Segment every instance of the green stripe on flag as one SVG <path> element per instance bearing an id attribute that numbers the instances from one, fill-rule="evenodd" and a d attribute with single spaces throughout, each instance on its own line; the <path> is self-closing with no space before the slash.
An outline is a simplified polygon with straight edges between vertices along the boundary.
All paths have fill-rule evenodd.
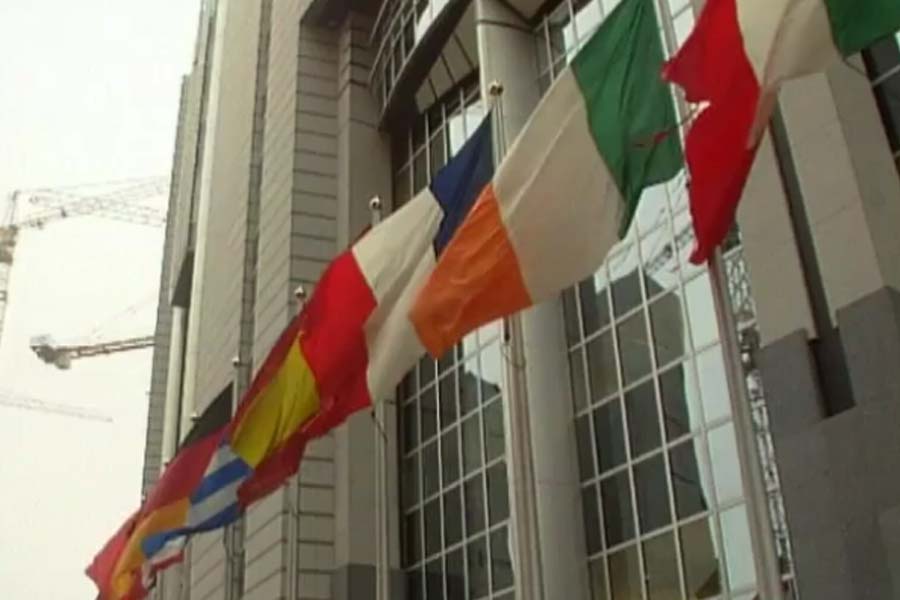
<path id="1" fill-rule="evenodd" d="M 572 65 L 574 74 L 585 100 L 591 134 L 599 152 L 613 176 L 626 205 L 619 235 L 624 236 L 633 217 L 643 189 L 674 177 L 684 165 L 673 99 L 669 87 L 660 77 L 663 58 L 660 32 L 652 0 L 623 0 L 607 18 L 574 59 Z"/>
<path id="2" fill-rule="evenodd" d="M 828 12 L 835 44 L 842 55 L 849 56 L 865 48 L 877 40 L 900 30 L 900 0 L 824 0 Z"/>

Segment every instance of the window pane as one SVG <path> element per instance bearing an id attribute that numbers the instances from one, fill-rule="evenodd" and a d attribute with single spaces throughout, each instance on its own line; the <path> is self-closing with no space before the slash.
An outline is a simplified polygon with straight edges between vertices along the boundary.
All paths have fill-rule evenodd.
<path id="1" fill-rule="evenodd" d="M 630 494 L 628 473 L 625 471 L 601 482 L 601 494 L 605 528 L 607 547 L 614 546 L 634 537 L 634 524 Z"/>
<path id="2" fill-rule="evenodd" d="M 470 598 L 476 599 L 488 594 L 487 551 L 485 538 L 482 537 L 477 540 L 470 542 L 467 548 L 467 558 L 469 579 L 468 586 Z"/>
<path id="3" fill-rule="evenodd" d="M 618 382 L 612 333 L 608 331 L 587 343 L 587 355 L 591 397 L 593 401 L 599 401 L 618 390 Z"/>
<path id="4" fill-rule="evenodd" d="M 590 415 L 584 415 L 575 419 L 576 444 L 578 457 L 580 480 L 585 481 L 594 476 L 593 449 L 591 444 Z"/>
<path id="5" fill-rule="evenodd" d="M 494 591 L 502 590 L 513 585 L 512 567 L 509 549 L 507 529 L 504 527 L 491 533 L 491 561 L 492 587 Z"/>
<path id="6" fill-rule="evenodd" d="M 476 355 L 466 361 L 461 367 L 458 384 L 461 413 L 465 414 L 478 406 L 478 388 L 480 380 L 478 368 L 478 357 Z"/>
<path id="7" fill-rule="evenodd" d="M 437 172 L 446 162 L 446 142 L 443 129 L 439 129 L 432 138 L 430 144 L 431 175 L 434 176 Z"/>
<path id="8" fill-rule="evenodd" d="M 711 422 L 730 415 L 730 403 L 724 362 L 721 349 L 717 346 L 704 351 L 697 358 L 697 367 L 699 379 L 699 386 L 707 422 Z"/>
<path id="9" fill-rule="evenodd" d="M 403 448 L 405 454 L 411 451 L 418 445 L 418 419 L 416 402 L 413 401 L 403 407 L 402 415 L 403 427 Z"/>
<path id="10" fill-rule="evenodd" d="M 661 298 L 650 307 L 651 326 L 653 330 L 654 349 L 659 367 L 664 367 L 683 356 L 685 351 L 684 321 L 682 317 L 680 296 L 672 293 Z"/>
<path id="11" fill-rule="evenodd" d="M 639 518 L 642 533 L 647 533 L 668 525 L 671 521 L 667 482 L 663 456 L 659 454 L 634 466 L 634 472 Z"/>
<path id="12" fill-rule="evenodd" d="M 415 569 L 407 572 L 406 581 L 407 593 L 409 600 L 421 600 L 424 598 L 423 587 L 423 577 L 421 569 Z"/>
<path id="13" fill-rule="evenodd" d="M 443 600 L 443 582 L 444 576 L 442 566 L 442 560 L 439 556 L 438 558 L 429 562 L 426 566 L 426 570 L 425 574 L 426 580 L 426 588 L 427 600 Z"/>
<path id="14" fill-rule="evenodd" d="M 456 383 L 455 370 L 451 370 L 449 373 L 441 378 L 439 383 L 441 428 L 445 428 L 457 419 Z"/>
<path id="15" fill-rule="evenodd" d="M 501 400 L 497 399 L 484 409 L 485 445 L 486 460 L 489 461 L 503 455 L 505 447 L 503 415 L 503 406 Z"/>
<path id="16" fill-rule="evenodd" d="M 570 347 L 578 343 L 580 339 L 580 329 L 578 319 L 578 314 L 575 295 L 573 288 L 567 288 L 562 294 L 564 318 L 565 324 L 567 344 Z"/>
<path id="17" fill-rule="evenodd" d="M 610 470 L 624 463 L 626 458 L 620 400 L 614 399 L 599 408 L 594 412 L 594 427 L 595 443 L 597 451 L 597 458 L 600 474 Z"/>
<path id="18" fill-rule="evenodd" d="M 630 244 L 627 248 L 609 260 L 610 276 L 612 283 L 612 292 L 614 309 L 617 316 L 623 315 L 638 306 L 642 303 L 638 273 L 638 257 L 635 244 Z"/>
<path id="19" fill-rule="evenodd" d="M 580 411 L 587 407 L 587 394 L 584 363 L 584 350 L 580 348 L 569 353 L 569 363 L 573 400 L 576 412 Z"/>
<path id="20" fill-rule="evenodd" d="M 681 595 L 677 564 L 676 551 L 673 534 L 669 532 L 648 541 L 643 546 L 647 585 L 648 600 L 681 600 Z"/>
<path id="21" fill-rule="evenodd" d="M 694 379 L 688 368 L 688 363 L 683 363 L 673 367 L 665 372 L 660 377 L 660 387 L 666 436 L 670 440 L 675 439 L 699 427 L 702 420 L 699 413 L 696 388 L 693 384 Z"/>
<path id="22" fill-rule="evenodd" d="M 416 564 L 421 558 L 421 540 L 420 511 L 415 511 L 405 517 L 405 522 L 404 535 L 405 533 L 404 556 L 407 565 Z"/>
<path id="23" fill-rule="evenodd" d="M 654 382 L 650 380 L 625 394 L 625 400 L 632 456 L 637 457 L 659 447 L 661 443 L 661 438 Z"/>
<path id="24" fill-rule="evenodd" d="M 422 441 L 427 440 L 436 435 L 438 426 L 437 419 L 437 409 L 436 394 L 434 386 L 430 386 L 422 392 L 420 401 L 421 405 L 421 415 Z"/>
<path id="25" fill-rule="evenodd" d="M 443 482 L 445 488 L 457 481 L 460 477 L 459 450 L 457 438 L 457 429 L 453 428 L 441 437 L 441 459 Z"/>
<path id="26" fill-rule="evenodd" d="M 506 466 L 504 462 L 500 462 L 487 470 L 487 478 L 489 502 L 489 521 L 492 526 L 509 517 L 508 485 L 507 481 Z"/>
<path id="27" fill-rule="evenodd" d="M 685 284 L 685 294 L 693 340 L 695 348 L 699 348 L 715 341 L 719 338 L 718 328 L 713 301 L 712 287 L 707 273 L 703 273 Z"/>
<path id="28" fill-rule="evenodd" d="M 717 495 L 718 502 L 723 503 L 742 495 L 742 485 L 740 463 L 738 456 L 734 427 L 732 423 L 730 423 L 709 432 L 708 437 L 711 460 Z"/>
<path id="29" fill-rule="evenodd" d="M 502 377 L 501 360 L 502 360 L 499 343 L 500 342 L 496 342 L 483 349 L 480 356 L 481 360 L 481 368 L 482 390 L 481 400 L 485 402 L 500 394 L 500 385 Z"/>
<path id="30" fill-rule="evenodd" d="M 704 474 L 706 459 L 695 440 L 691 439 L 677 446 L 670 451 L 670 463 L 677 515 L 679 519 L 684 519 L 709 509 L 709 486 Z"/>
<path id="31" fill-rule="evenodd" d="M 424 511 L 425 523 L 426 556 L 429 556 L 440 551 L 442 546 L 442 536 L 440 504 L 439 499 L 435 499 L 425 505 Z"/>
<path id="32" fill-rule="evenodd" d="M 578 291 L 581 304 L 583 323 L 583 334 L 588 336 L 609 324 L 610 319 L 608 291 L 609 285 L 603 269 L 592 277 L 581 282 L 578 286 Z"/>
<path id="33" fill-rule="evenodd" d="M 485 517 L 484 494 L 482 486 L 482 476 L 478 475 L 466 481 L 464 485 L 465 507 L 466 527 L 467 535 L 471 536 L 483 530 L 485 525 Z"/>
<path id="34" fill-rule="evenodd" d="M 426 498 L 432 495 L 438 491 L 440 487 L 440 472 L 438 458 L 438 447 L 437 442 L 432 442 L 423 449 L 423 466 L 424 494 Z"/>
<path id="35" fill-rule="evenodd" d="M 639 562 L 636 546 L 630 547 L 620 550 L 610 556 L 609 563 L 610 582 L 613 600 L 630 600 L 642 598 Z"/>
<path id="36" fill-rule="evenodd" d="M 621 356 L 624 385 L 629 384 L 648 374 L 651 369 L 651 364 L 648 349 L 649 345 L 643 311 L 639 311 L 620 324 L 618 328 L 618 338 Z"/>
<path id="37" fill-rule="evenodd" d="M 750 534 L 745 507 L 742 505 L 729 510 L 722 514 L 722 533 L 725 549 L 725 554 L 730 586 L 734 590 L 755 584 L 756 578 Z"/>
<path id="38" fill-rule="evenodd" d="M 686 587 L 689 598 L 713 598 L 722 592 L 721 579 L 719 563 L 719 552 L 715 542 L 715 535 L 711 519 L 702 519 L 680 528 L 680 541 L 684 566 Z"/>
<path id="39" fill-rule="evenodd" d="M 444 497 L 444 528 L 445 542 L 446 546 L 451 546 L 462 539 L 462 513 L 461 488 L 458 486 L 451 489 Z"/>
<path id="40" fill-rule="evenodd" d="M 474 414 L 463 422 L 462 431 L 463 457 L 464 471 L 467 475 L 482 465 L 482 453 L 481 442 L 480 421 L 478 412 Z"/>
<path id="41" fill-rule="evenodd" d="M 591 600 L 608 600 L 606 589 L 606 572 L 605 557 L 602 556 L 591 561 L 589 565 L 589 571 L 591 594 Z"/>
<path id="42" fill-rule="evenodd" d="M 418 454 L 415 454 L 403 460 L 402 486 L 403 494 L 403 503 L 405 508 L 411 507 L 419 501 L 419 473 Z"/>
<path id="43" fill-rule="evenodd" d="M 446 569 L 447 597 L 448 600 L 465 600 L 465 570 L 463 553 L 463 549 L 461 548 L 447 554 L 445 564 Z"/>
<path id="44" fill-rule="evenodd" d="M 597 490 L 596 486 L 592 484 L 582 489 L 582 501 L 584 513 L 585 536 L 587 547 L 587 551 L 589 555 L 594 554 L 602 550 L 602 537 L 601 532 L 600 509 L 597 496 Z"/>

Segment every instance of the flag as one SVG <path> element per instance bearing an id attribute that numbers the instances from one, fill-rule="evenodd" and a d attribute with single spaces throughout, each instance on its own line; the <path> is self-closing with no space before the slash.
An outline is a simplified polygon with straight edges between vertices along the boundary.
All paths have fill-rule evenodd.
<path id="1" fill-rule="evenodd" d="M 413 200 L 371 230 L 329 265 L 306 306 L 280 336 L 242 399 L 235 416 L 215 434 L 194 443 L 190 435 L 173 464 L 189 463 L 190 471 L 183 467 L 162 479 L 180 486 L 142 509 L 141 514 L 157 515 L 157 505 L 165 509 L 164 515 L 155 516 L 150 526 L 139 525 L 128 541 L 127 560 L 119 561 L 112 579 L 121 582 L 109 599 L 142 598 L 154 573 L 175 560 L 189 535 L 222 527 L 235 521 L 249 505 L 271 492 L 297 471 L 306 444 L 338 426 L 350 415 L 387 395 L 424 352 L 407 317 L 410 301 L 435 263 L 435 259 L 491 176 L 492 168 L 490 117 L 486 119 L 456 155 Z M 109 552 L 104 549 L 89 572 L 103 573 Z"/>
<path id="2" fill-rule="evenodd" d="M 94 581 L 103 600 L 119 600 L 143 597 L 156 571 L 180 559 L 181 546 L 174 545 L 163 548 L 153 556 L 146 554 L 143 547 L 145 540 L 160 532 L 182 525 L 187 517 L 190 506 L 190 495 L 199 483 L 230 418 L 230 398 L 224 397 L 211 403 L 198 420 L 136 514 L 129 518 L 98 554 L 86 572 Z"/>
<path id="3" fill-rule="evenodd" d="M 652 0 L 625 0 L 610 14 L 547 93 L 502 162 L 491 184 L 483 190 L 470 214 L 452 240 L 415 301 L 411 316 L 421 340 L 432 355 L 438 356 L 468 332 L 485 323 L 547 299 L 594 272 L 628 228 L 643 188 L 671 179 L 682 167 L 674 105 L 668 88 L 659 77 L 663 54 Z"/>
<path id="4" fill-rule="evenodd" d="M 685 150 L 690 176 L 690 207 L 697 243 L 690 259 L 696 263 L 704 262 L 725 237 L 734 220 L 735 213 L 755 156 L 759 140 L 773 110 L 780 84 L 791 79 L 823 70 L 842 56 L 850 56 L 878 39 L 900 29 L 900 1 L 890 0 L 708 0 L 692 32 L 680 50 L 664 67 L 664 77 L 684 88 L 688 102 L 710 103 L 698 116 L 686 137 Z"/>

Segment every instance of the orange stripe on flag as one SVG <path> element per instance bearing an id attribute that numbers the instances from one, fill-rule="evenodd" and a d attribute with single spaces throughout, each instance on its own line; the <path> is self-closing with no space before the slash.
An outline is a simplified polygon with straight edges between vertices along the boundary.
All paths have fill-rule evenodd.
<path id="1" fill-rule="evenodd" d="M 488 185 L 482 192 L 471 211 L 442 254 L 435 269 L 420 292 L 410 313 L 410 317 L 423 344 L 432 356 L 439 357 L 467 333 L 502 316 L 523 309 L 532 303 L 523 279 L 516 254 L 503 223 L 493 185 Z"/>

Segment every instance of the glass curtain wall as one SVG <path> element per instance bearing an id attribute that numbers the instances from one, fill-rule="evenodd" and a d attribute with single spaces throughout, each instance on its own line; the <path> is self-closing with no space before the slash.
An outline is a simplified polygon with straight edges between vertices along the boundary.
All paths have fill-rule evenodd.
<path id="1" fill-rule="evenodd" d="M 513 600 L 513 577 L 508 542 L 509 514 L 501 374 L 501 352 L 500 325 L 495 323 L 467 336 L 456 348 L 437 361 L 426 356 L 398 387 L 401 469 L 401 532 L 402 564 L 407 576 L 407 597 L 411 600 L 475 600 L 484 599 Z M 486 115 L 476 81 L 455 89 L 413 121 L 408 129 L 392 136 L 395 209 L 428 184 L 435 172 L 457 151 Z"/>
<path id="2" fill-rule="evenodd" d="M 726 598 L 749 600 L 755 598 L 756 575 L 733 420 L 709 273 L 687 261 L 694 239 L 687 207 L 685 175 L 646 191 L 630 231 L 592 278 L 563 293 L 585 528 L 593 600 L 681 599 Z M 564 0 L 535 28 L 540 87 L 546 90 L 581 45 L 618 2 L 614 0 Z M 694 14 L 689 0 L 659 1 L 664 38 L 674 48 L 682 43 L 694 24 Z"/>
<path id="3" fill-rule="evenodd" d="M 873 45 L 863 53 L 864 60 L 873 84 L 873 90 L 885 127 L 898 170 L 900 170 L 900 32 L 895 37 L 884 39 Z"/>

